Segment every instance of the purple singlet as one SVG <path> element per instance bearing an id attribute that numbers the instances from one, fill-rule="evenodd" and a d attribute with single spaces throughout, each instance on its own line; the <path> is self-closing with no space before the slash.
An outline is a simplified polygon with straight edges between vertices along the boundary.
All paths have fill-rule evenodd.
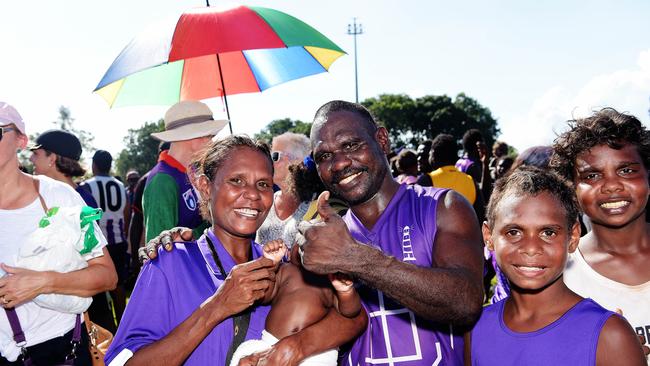
<path id="1" fill-rule="evenodd" d="M 466 157 L 462 157 L 464 158 L 461 158 L 456 162 L 455 167 L 460 171 L 464 173 L 466 173 L 469 168 L 474 162 Z"/>
<path id="2" fill-rule="evenodd" d="M 556 321 L 534 332 L 521 333 L 510 330 L 503 321 L 503 311 L 507 299 L 484 308 L 481 318 L 472 331 L 471 340 L 471 355 L 472 365 L 569 365 L 573 366 L 586 365 L 592 366 L 596 364 L 596 354 L 598 339 L 604 323 L 615 313 L 608 311 L 590 299 L 584 299 L 575 305 Z"/>
<path id="3" fill-rule="evenodd" d="M 368 328 L 355 342 L 349 354 L 345 355 L 344 364 L 349 366 L 366 365 L 411 366 L 463 365 L 463 340 L 461 334 L 455 335 L 450 324 L 436 324 L 421 318 L 380 291 L 361 285 L 358 289 L 369 318 Z M 350 210 L 344 217 L 345 222 L 356 240 L 378 249 L 386 254 L 404 262 L 424 267 L 431 268 L 433 244 L 436 232 L 436 211 L 438 200 L 447 190 L 426 187 L 401 185 L 393 198 L 371 230 L 366 229 Z"/>

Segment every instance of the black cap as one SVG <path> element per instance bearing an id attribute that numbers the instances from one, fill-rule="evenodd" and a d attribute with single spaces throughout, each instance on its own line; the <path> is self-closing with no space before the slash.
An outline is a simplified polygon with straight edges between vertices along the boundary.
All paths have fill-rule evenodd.
<path id="1" fill-rule="evenodd" d="M 112 162 L 112 158 L 111 154 L 107 151 L 103 150 L 97 150 L 93 156 L 93 163 L 103 172 L 111 171 L 110 170 Z"/>
<path id="2" fill-rule="evenodd" d="M 63 157 L 69 158 L 76 161 L 80 159 L 82 152 L 82 148 L 79 139 L 73 134 L 64 130 L 49 130 L 44 132 L 37 138 L 34 146 L 30 147 L 30 150 L 44 149 Z"/>

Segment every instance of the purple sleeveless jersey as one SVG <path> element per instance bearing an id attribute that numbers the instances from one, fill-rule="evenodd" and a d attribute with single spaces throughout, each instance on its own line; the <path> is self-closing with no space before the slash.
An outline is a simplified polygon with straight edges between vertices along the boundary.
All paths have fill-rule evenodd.
<path id="1" fill-rule="evenodd" d="M 147 179 L 147 185 L 156 174 L 166 174 L 172 177 L 175 181 L 178 187 L 179 196 L 178 211 L 178 222 L 176 226 L 195 228 L 199 226 L 202 222 L 196 193 L 186 174 L 171 166 L 163 161 L 159 161 L 150 172 Z"/>
<path id="2" fill-rule="evenodd" d="M 541 329 L 533 332 L 521 333 L 510 330 L 503 321 L 503 310 L 507 299 L 484 308 L 481 318 L 472 331 L 471 340 L 471 355 L 472 365 L 569 365 L 573 366 L 586 365 L 592 366 L 596 364 L 596 354 L 598 339 L 604 323 L 615 313 L 608 311 L 590 299 L 584 299 L 575 305 L 556 321 Z"/>
<path id="3" fill-rule="evenodd" d="M 464 157 L 465 158 L 461 158 L 456 162 L 455 167 L 460 171 L 464 173 L 466 173 L 470 166 L 474 163 L 473 161 L 469 159 Z"/>
<path id="4" fill-rule="evenodd" d="M 414 366 L 419 365 L 463 365 L 463 343 L 462 334 L 456 335 L 449 324 L 436 324 L 421 318 L 380 291 L 362 285 L 357 288 L 369 317 L 368 328 L 355 342 L 349 354 L 345 355 L 344 364 L 349 366 L 368 365 Z M 367 230 L 350 210 L 344 217 L 345 222 L 356 240 L 376 248 L 387 254 L 405 262 L 428 268 L 432 266 L 432 252 L 436 229 L 436 210 L 438 200 L 446 190 L 427 187 L 401 185 L 397 192 L 374 226 L 373 230 Z"/>

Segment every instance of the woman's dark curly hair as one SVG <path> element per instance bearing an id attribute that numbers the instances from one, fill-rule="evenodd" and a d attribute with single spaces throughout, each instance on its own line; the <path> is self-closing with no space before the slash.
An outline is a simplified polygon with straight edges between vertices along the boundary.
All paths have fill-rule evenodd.
<path id="1" fill-rule="evenodd" d="M 553 147 L 554 152 L 549 165 L 561 175 L 574 182 L 576 156 L 598 145 L 606 145 L 613 149 L 620 149 L 629 144 L 636 147 L 646 169 L 650 166 L 650 131 L 634 116 L 619 112 L 612 108 L 605 108 L 586 118 L 567 121 L 571 130 L 560 135 L 555 139 Z"/>
<path id="2" fill-rule="evenodd" d="M 216 173 L 223 165 L 226 160 L 229 159 L 231 154 L 236 152 L 238 148 L 245 147 L 261 153 L 266 157 L 271 168 L 273 171 L 273 162 L 270 155 L 270 149 L 266 143 L 252 139 L 245 135 L 230 135 L 230 136 L 211 142 L 205 149 L 198 153 L 190 164 L 193 170 L 192 174 L 199 176 L 204 175 L 211 183 Z M 207 220 L 211 220 L 208 207 L 208 197 L 202 197 L 200 204 L 201 215 Z"/>
<path id="3" fill-rule="evenodd" d="M 568 227 L 570 228 L 577 222 L 579 211 L 579 207 L 575 193 L 575 191 L 568 181 L 555 172 L 535 166 L 522 165 L 503 177 L 497 180 L 490 198 L 486 211 L 486 217 L 489 228 L 493 228 L 498 204 L 505 196 L 536 196 L 542 193 L 546 192 L 554 196 L 565 210 Z"/>

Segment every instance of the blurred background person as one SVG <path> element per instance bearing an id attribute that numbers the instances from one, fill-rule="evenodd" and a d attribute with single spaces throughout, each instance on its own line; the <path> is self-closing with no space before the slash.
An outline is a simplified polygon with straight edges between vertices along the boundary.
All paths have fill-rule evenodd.
<path id="1" fill-rule="evenodd" d="M 497 141 L 493 144 L 492 151 L 492 157 L 490 157 L 489 163 L 488 167 L 489 167 L 491 177 L 493 181 L 497 179 L 497 166 L 499 161 L 507 156 L 509 147 L 508 144 L 502 141 Z"/>
<path id="2" fill-rule="evenodd" d="M 420 175 L 425 175 L 429 173 L 432 169 L 429 163 L 429 158 L 432 140 L 426 140 L 418 145 L 416 152 L 417 158 L 418 167 L 418 171 Z"/>
<path id="3" fill-rule="evenodd" d="M 104 150 L 97 150 L 94 154 L 92 160 L 92 167 L 93 177 L 83 182 L 81 186 L 89 190 L 103 212 L 99 225 L 108 243 L 107 248 L 118 276 L 117 287 L 110 292 L 113 303 L 117 326 L 126 307 L 126 296 L 124 284 L 128 276 L 129 261 L 128 246 L 124 229 L 125 225 L 124 215 L 127 208 L 126 192 L 123 183 L 110 174 L 113 159 L 110 153 Z"/>
<path id="4" fill-rule="evenodd" d="M 288 184 L 287 180 L 289 175 L 288 166 L 294 164 L 299 164 L 304 158 L 310 154 L 310 142 L 307 136 L 291 132 L 287 132 L 274 137 L 272 141 L 271 152 L 274 168 L 274 174 L 273 178 L 275 187 L 277 186 L 275 190 L 284 190 Z"/>
<path id="5" fill-rule="evenodd" d="M 464 153 L 462 157 L 457 161 L 455 165 L 461 172 L 469 174 L 477 184 L 483 195 L 484 200 L 488 202 L 492 187 L 492 181 L 489 172 L 489 154 L 482 133 L 477 129 L 470 129 L 463 134 L 462 142 Z"/>
<path id="6" fill-rule="evenodd" d="M 396 161 L 396 168 L 400 174 L 396 177 L 396 181 L 401 184 L 415 184 L 418 178 L 418 165 L 417 156 L 415 152 L 409 149 L 402 149 L 397 156 Z"/>
<path id="7" fill-rule="evenodd" d="M 511 169 L 514 163 L 514 158 L 509 156 L 505 156 L 498 159 L 496 166 L 495 173 L 495 179 L 498 179 L 504 176 L 511 171 Z"/>
<path id="8" fill-rule="evenodd" d="M 545 146 L 542 145 L 530 147 L 521 152 L 516 158 L 511 168 L 509 169 L 513 170 L 522 165 L 530 165 L 539 167 L 545 169 L 549 168 L 549 164 L 553 151 L 552 146 Z"/>
<path id="9" fill-rule="evenodd" d="M 194 155 L 208 146 L 214 136 L 227 124 L 227 120 L 214 120 L 212 112 L 206 104 L 198 101 L 187 100 L 176 103 L 167 110 L 164 117 L 165 131 L 150 134 L 158 140 L 171 143 L 169 149 L 160 153 L 158 162 L 149 173 L 144 190 L 142 203 L 145 229 L 145 241 L 149 241 L 165 230 L 180 226 L 187 227 L 193 230 L 194 237 L 199 237 L 209 225 L 200 215 L 198 204 L 198 196 L 187 175 L 188 167 Z"/>
<path id="10" fill-rule="evenodd" d="M 144 219 L 142 201 L 147 179 L 149 175 L 150 170 L 140 177 L 134 189 L 133 200 L 131 207 L 131 218 L 129 224 L 128 236 L 131 250 L 131 273 L 127 281 L 126 288 L 128 290 L 132 290 L 141 266 L 139 258 L 138 259 L 139 248 L 143 246 L 144 242 Z M 163 151 L 167 151 L 169 148 L 170 142 L 160 142 L 158 150 L 159 155 Z"/>
<path id="11" fill-rule="evenodd" d="M 427 174 L 420 177 L 416 183 L 422 186 L 431 186 L 439 188 L 447 188 L 452 189 L 464 196 L 473 207 L 480 223 L 485 217 L 485 204 L 482 194 L 477 185 L 471 176 L 458 170 L 454 165 L 458 159 L 458 144 L 452 135 L 446 134 L 439 134 L 432 142 L 430 150 L 429 164 L 433 170 Z"/>

